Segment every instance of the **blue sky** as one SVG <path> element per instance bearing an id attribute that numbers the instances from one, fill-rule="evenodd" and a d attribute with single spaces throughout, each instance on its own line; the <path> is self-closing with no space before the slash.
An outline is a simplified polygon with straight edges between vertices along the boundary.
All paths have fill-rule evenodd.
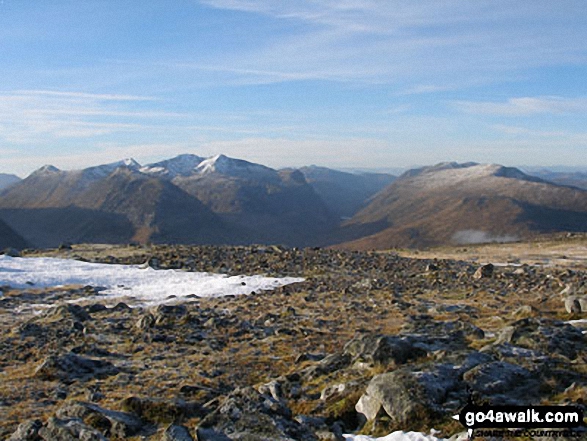
<path id="1" fill-rule="evenodd" d="M 126 0 L 0 0 L 0 172 L 13 172 L 22 176 L 47 163 L 67 170 L 133 157 L 143 164 L 187 152 L 205 156 L 222 153 L 275 167 L 315 164 L 333 167 L 390 168 L 449 161 L 493 162 L 508 165 L 587 165 L 587 4 L 582 0 L 440 0 L 306 0 Z"/>

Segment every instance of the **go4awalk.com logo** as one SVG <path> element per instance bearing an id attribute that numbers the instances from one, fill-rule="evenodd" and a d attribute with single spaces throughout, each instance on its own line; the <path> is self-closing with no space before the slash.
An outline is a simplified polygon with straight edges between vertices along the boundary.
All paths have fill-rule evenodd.
<path id="1" fill-rule="evenodd" d="M 548 436 L 587 437 L 587 432 L 585 432 L 583 410 L 576 406 L 491 406 L 485 405 L 479 406 L 470 403 L 458 414 L 453 417 L 468 429 L 469 439 L 475 435 L 515 437 L 520 436 Z"/>

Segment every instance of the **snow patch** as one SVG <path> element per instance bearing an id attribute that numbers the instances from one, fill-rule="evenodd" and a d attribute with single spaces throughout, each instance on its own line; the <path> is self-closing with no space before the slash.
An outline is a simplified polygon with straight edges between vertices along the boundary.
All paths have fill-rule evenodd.
<path id="1" fill-rule="evenodd" d="M 278 175 L 275 170 L 265 166 L 243 160 L 231 158 L 221 154 L 203 160 L 197 167 L 195 172 L 202 174 L 217 173 L 229 176 L 246 178 L 251 177 L 255 177 L 256 179 L 267 178 L 274 178 Z"/>
<path id="2" fill-rule="evenodd" d="M 461 245 L 470 244 L 493 243 L 495 242 L 500 243 L 514 242 L 518 240 L 518 237 L 511 235 L 492 235 L 484 231 L 478 230 L 462 230 L 455 233 L 452 237 L 452 241 L 456 243 Z"/>
<path id="3" fill-rule="evenodd" d="M 343 435 L 346 441 L 445 441 L 445 438 L 438 438 L 433 435 L 426 435 L 419 432 L 410 432 L 396 431 L 384 437 L 377 438 L 373 438 L 365 435 Z"/>
<path id="4" fill-rule="evenodd" d="M 4 255 L 0 257 L 0 278 L 2 284 L 17 288 L 34 288 L 57 287 L 67 285 L 87 285 L 107 288 L 99 294 L 110 298 L 133 297 L 143 304 L 154 305 L 172 301 L 176 302 L 188 296 L 207 297 L 219 297 L 229 295 L 243 295 L 264 290 L 269 290 L 289 284 L 303 281 L 303 278 L 275 278 L 260 276 L 228 276 L 217 274 L 188 272 L 177 270 L 155 270 L 149 267 L 143 268 L 138 265 L 121 265 L 90 263 L 67 259 L 47 258 L 15 258 Z"/>

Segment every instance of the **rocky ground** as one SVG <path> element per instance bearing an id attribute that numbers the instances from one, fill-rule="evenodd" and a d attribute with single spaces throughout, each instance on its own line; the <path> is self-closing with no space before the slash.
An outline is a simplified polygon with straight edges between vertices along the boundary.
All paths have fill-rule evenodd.
<path id="1" fill-rule="evenodd" d="M 472 398 L 476 403 L 511 404 L 577 404 L 584 407 L 587 394 L 587 336 L 582 321 L 587 315 L 579 299 L 587 287 L 586 267 L 519 265 L 481 267 L 482 262 L 467 262 L 463 252 L 460 260 L 401 257 L 395 253 L 253 247 L 128 246 L 122 247 L 76 246 L 72 249 L 27 251 L 26 256 L 48 255 L 111 263 L 140 263 L 150 260 L 152 267 L 238 274 L 306 277 L 305 282 L 247 296 L 191 299 L 187 302 L 143 308 L 130 301 L 114 305 L 100 299 L 96 286 L 17 290 L 3 287 L 0 308 L 0 439 L 22 440 L 117 439 L 190 440 L 342 440 L 342 433 L 357 432 L 380 436 L 394 430 L 439 431 L 437 436 L 448 438 L 464 430 L 452 417 Z M 34 305 L 48 303 L 55 306 L 39 312 Z M 577 297 L 570 309 L 564 300 L 572 295 Z M 69 303 L 90 296 L 92 300 Z"/>

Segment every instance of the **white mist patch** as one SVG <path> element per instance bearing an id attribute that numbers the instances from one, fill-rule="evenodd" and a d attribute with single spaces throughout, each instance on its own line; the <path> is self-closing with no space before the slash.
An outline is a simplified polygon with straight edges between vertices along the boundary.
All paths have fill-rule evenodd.
<path id="1" fill-rule="evenodd" d="M 133 297 L 143 303 L 150 305 L 179 300 L 188 296 L 209 297 L 219 297 L 229 295 L 244 295 L 263 290 L 269 290 L 289 284 L 303 281 L 303 278 L 275 278 L 260 276 L 228 276 L 217 274 L 188 272 L 176 270 L 156 270 L 135 265 L 122 265 L 90 263 L 67 259 L 47 258 L 15 258 L 4 255 L 0 257 L 0 285 L 8 285 L 14 288 L 36 288 L 57 287 L 67 285 L 87 285 L 107 288 L 100 293 L 110 298 Z"/>
<path id="2" fill-rule="evenodd" d="M 432 435 L 427 435 L 417 432 L 410 432 L 396 431 L 384 437 L 374 438 L 364 435 L 344 435 L 346 441 L 445 441 L 445 439 L 438 438 Z"/>
<path id="3" fill-rule="evenodd" d="M 470 244 L 493 243 L 501 243 L 514 242 L 520 239 L 516 236 L 510 235 L 492 235 L 484 231 L 478 230 L 462 230 L 455 233 L 452 237 L 452 241 L 458 244 L 463 245 Z"/>

